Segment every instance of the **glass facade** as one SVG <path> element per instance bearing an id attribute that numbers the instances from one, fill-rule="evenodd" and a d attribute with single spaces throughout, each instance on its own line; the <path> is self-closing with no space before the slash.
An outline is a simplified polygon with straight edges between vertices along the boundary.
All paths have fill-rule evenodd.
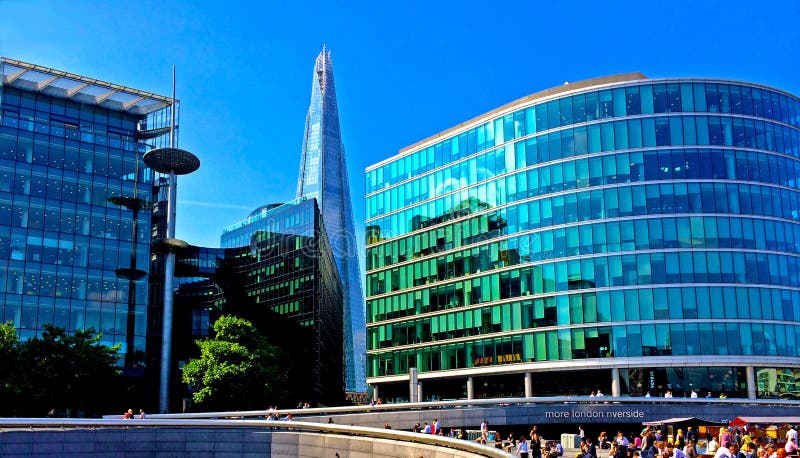
<path id="1" fill-rule="evenodd" d="M 292 385 L 285 387 L 289 398 L 329 405 L 338 405 L 344 402 L 343 335 L 342 290 L 320 212 L 314 199 L 301 198 L 283 205 L 259 208 L 243 221 L 226 228 L 221 237 L 222 248 L 189 247 L 176 253 L 176 291 L 175 359 L 184 361 L 196 356 L 197 348 L 192 341 L 209 336 L 214 321 L 221 314 L 232 314 L 251 320 L 271 343 L 281 348 L 283 364 Z"/>
<path id="2" fill-rule="evenodd" d="M 149 271 L 151 214 L 147 205 L 151 200 L 153 174 L 141 161 L 141 154 L 163 139 L 160 135 L 140 136 L 148 122 L 163 118 L 168 99 L 124 89 L 114 91 L 100 81 L 60 78 L 49 70 L 4 58 L 1 65 L 3 80 L 0 95 L 0 322 L 12 321 L 23 339 L 33 337 L 42 331 L 45 324 L 53 324 L 71 331 L 93 328 L 102 334 L 101 342 L 107 345 L 121 344 L 120 364 L 128 374 L 143 372 L 147 317 L 148 283 L 140 281 Z"/>
<path id="3" fill-rule="evenodd" d="M 771 397 L 780 390 L 754 375 L 756 362 L 782 374 L 800 369 L 800 281 L 797 276 L 800 235 L 800 101 L 792 95 L 759 85 L 713 80 L 649 80 L 643 77 L 577 89 L 568 86 L 526 98 L 410 148 L 397 156 L 367 169 L 367 256 L 368 381 L 398 399 L 408 396 L 408 369 L 416 366 L 429 398 L 466 396 L 466 378 L 535 371 L 532 394 L 584 394 L 618 380 L 621 394 L 642 395 L 645 391 L 701 389 L 745 396 L 754 393 Z M 603 372 L 564 384 L 538 370 L 589 370 L 600 367 Z M 703 363 L 703 370 L 685 368 L 687 357 Z"/>
<path id="4" fill-rule="evenodd" d="M 343 282 L 344 300 L 345 355 L 345 374 L 347 390 L 353 392 L 365 392 L 365 356 L 366 352 L 364 302 L 358 254 L 344 147 L 342 141 L 330 52 L 324 48 L 316 60 L 312 84 L 311 101 L 307 115 L 303 143 L 303 147 L 297 191 L 297 197 L 315 198 L 319 202 L 339 273 Z"/>

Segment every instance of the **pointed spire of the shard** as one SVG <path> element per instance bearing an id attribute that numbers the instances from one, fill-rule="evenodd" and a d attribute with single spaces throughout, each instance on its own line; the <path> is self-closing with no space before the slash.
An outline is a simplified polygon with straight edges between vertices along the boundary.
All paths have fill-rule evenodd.
<path id="1" fill-rule="evenodd" d="M 366 347 L 364 301 L 353 218 L 352 207 L 344 147 L 342 143 L 331 56 L 325 44 L 316 60 L 313 77 L 310 106 L 307 114 L 297 191 L 297 197 L 317 198 L 323 217 L 323 221 L 332 248 L 344 291 L 345 378 L 347 391 L 365 391 L 365 369 Z"/>
<path id="2" fill-rule="evenodd" d="M 328 63 L 330 59 L 330 52 L 326 50 L 325 44 L 324 43 L 322 51 L 317 58 L 315 66 L 315 70 L 317 77 L 317 83 L 321 92 L 324 94 L 326 89 L 325 84 L 325 80 L 327 76 L 328 71 L 332 72 L 332 67 L 329 66 Z"/>

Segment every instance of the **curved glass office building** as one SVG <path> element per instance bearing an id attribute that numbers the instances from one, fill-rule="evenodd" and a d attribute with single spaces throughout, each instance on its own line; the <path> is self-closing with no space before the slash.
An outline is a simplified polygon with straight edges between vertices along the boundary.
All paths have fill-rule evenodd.
<path id="1" fill-rule="evenodd" d="M 651 79 L 636 73 L 572 83 L 528 96 L 402 150 L 398 155 L 367 168 L 367 257 L 368 381 L 385 400 L 419 400 L 505 396 L 588 395 L 593 389 L 620 396 L 700 393 L 733 397 L 799 397 L 800 384 L 800 99 L 765 85 L 710 79 Z"/>

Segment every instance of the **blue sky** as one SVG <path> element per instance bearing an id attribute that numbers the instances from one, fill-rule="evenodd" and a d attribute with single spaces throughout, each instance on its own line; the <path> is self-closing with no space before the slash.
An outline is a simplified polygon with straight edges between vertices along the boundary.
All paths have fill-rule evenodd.
<path id="1" fill-rule="evenodd" d="M 170 93 L 172 63 L 177 64 L 178 96 L 182 100 L 180 146 L 201 157 L 201 170 L 179 180 L 177 236 L 197 245 L 218 246 L 222 228 L 246 216 L 250 210 L 266 203 L 287 201 L 294 197 L 306 109 L 309 102 L 314 61 L 324 42 L 332 52 L 343 137 L 346 147 L 357 226 L 364 226 L 364 168 L 396 153 L 399 149 L 517 98 L 569 81 L 637 70 L 651 77 L 702 76 L 756 81 L 800 95 L 800 2 L 678 1 L 674 2 L 424 1 L 309 2 L 305 1 L 225 2 L 116 1 L 112 2 L 0 0 L 0 55 L 164 94 Z"/>

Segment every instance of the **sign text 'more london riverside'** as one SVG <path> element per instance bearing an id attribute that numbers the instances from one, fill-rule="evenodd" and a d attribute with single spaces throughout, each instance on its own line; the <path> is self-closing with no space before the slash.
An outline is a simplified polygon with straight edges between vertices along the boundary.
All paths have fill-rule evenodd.
<path id="1" fill-rule="evenodd" d="M 596 406 L 591 409 L 566 407 L 562 409 L 549 409 L 544 412 L 545 418 L 555 420 L 584 419 L 613 420 L 625 421 L 626 420 L 641 421 L 645 416 L 644 410 L 632 408 L 615 408 L 611 407 L 607 408 Z"/>

